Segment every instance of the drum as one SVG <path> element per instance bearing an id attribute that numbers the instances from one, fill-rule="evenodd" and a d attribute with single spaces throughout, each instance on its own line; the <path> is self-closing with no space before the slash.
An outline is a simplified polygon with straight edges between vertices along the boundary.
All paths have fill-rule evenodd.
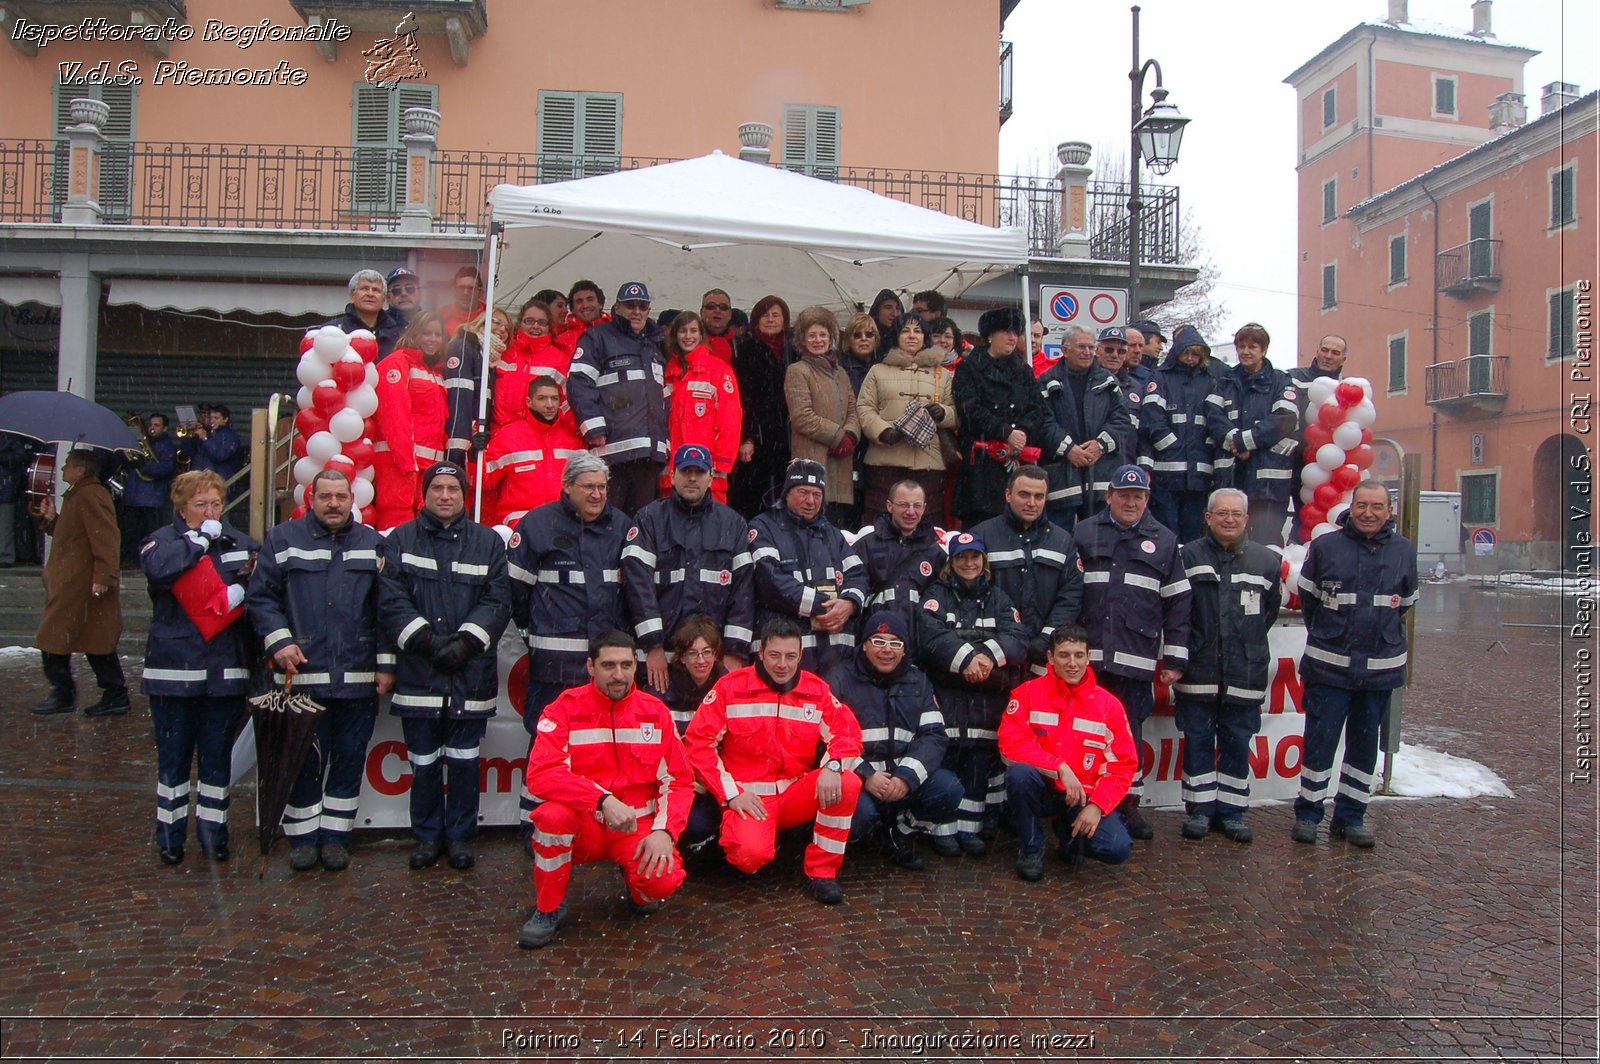
<path id="1" fill-rule="evenodd" d="M 56 455 L 52 452 L 38 454 L 27 467 L 25 495 L 27 499 L 27 512 L 34 517 L 43 516 L 44 500 L 55 497 Z"/>

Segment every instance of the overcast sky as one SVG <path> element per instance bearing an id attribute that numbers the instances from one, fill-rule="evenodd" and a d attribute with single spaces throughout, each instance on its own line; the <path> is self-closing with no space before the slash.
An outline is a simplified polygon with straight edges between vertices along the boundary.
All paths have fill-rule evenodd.
<path id="1" fill-rule="evenodd" d="M 1181 185 L 1183 204 L 1192 210 L 1222 274 L 1215 296 L 1225 304 L 1228 335 L 1207 337 L 1214 345 L 1252 318 L 1289 343 L 1296 334 L 1295 267 L 1296 248 L 1295 91 L 1282 79 L 1360 21 L 1384 19 L 1387 0 L 1315 4 L 1260 0 L 1149 0 L 1141 5 L 1141 57 L 1158 59 L 1171 102 L 1190 118 L 1177 165 L 1165 180 Z M 1004 38 L 1015 43 L 1014 114 L 1001 131 L 1001 172 L 1026 171 L 1032 159 L 1047 154 L 1054 169 L 1054 144 L 1064 140 L 1084 140 L 1097 147 L 1127 149 L 1132 5 L 1099 1 L 1024 0 L 1007 22 Z M 1538 116 L 1540 87 L 1554 80 L 1576 82 L 1583 93 L 1600 86 L 1600 5 L 1591 0 L 1501 0 L 1492 7 L 1492 30 L 1500 40 L 1541 51 L 1525 67 L 1524 88 L 1530 119 Z M 1409 15 L 1471 29 L 1470 0 L 1410 0 Z"/>

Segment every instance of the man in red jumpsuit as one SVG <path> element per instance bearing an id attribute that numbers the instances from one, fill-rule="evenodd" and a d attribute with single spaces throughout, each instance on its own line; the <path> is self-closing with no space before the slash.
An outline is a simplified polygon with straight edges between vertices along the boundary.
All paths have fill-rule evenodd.
<path id="1" fill-rule="evenodd" d="M 536 905 L 519 933 L 519 946 L 538 949 L 553 940 L 567 913 L 565 901 L 573 865 L 610 860 L 621 867 L 630 906 L 640 916 L 656 912 L 685 879 L 675 842 L 685 826 L 693 796 L 693 775 L 669 711 L 660 700 L 635 688 L 635 643 L 626 633 L 614 631 L 595 637 L 590 646 L 587 665 L 592 683 L 564 691 L 541 715 L 527 765 L 527 788 L 541 804 L 533 811 Z"/>
<path id="2" fill-rule="evenodd" d="M 1006 777 L 1007 797 L 1015 815 L 1019 839 L 1017 873 L 1026 882 L 1043 878 L 1044 817 L 1054 817 L 1061 855 L 1070 865 L 1080 862 L 1082 851 L 1107 864 L 1121 864 L 1131 853 L 1131 839 L 1115 808 L 1129 790 L 1138 762 L 1124 707 L 1113 695 L 1098 686 L 1089 663 L 1088 633 L 1079 626 L 1061 626 L 1052 633 L 1047 660 L 1049 672 L 1016 687 L 1002 717 L 998 734 L 1000 753 L 1009 766 Z"/>
<path id="3" fill-rule="evenodd" d="M 558 499 L 562 493 L 562 478 L 569 458 L 588 452 L 562 408 L 562 389 L 553 377 L 539 376 L 527 387 L 524 417 L 495 431 L 485 452 L 482 522 L 486 524 L 506 524 L 514 527 L 527 511 Z"/>
<path id="4" fill-rule="evenodd" d="M 801 670 L 801 631 L 792 619 L 778 617 L 763 627 L 757 663 L 723 676 L 703 700 L 683 738 L 697 776 L 723 808 L 720 841 L 730 864 L 751 875 L 775 857 L 777 830 L 812 822 L 814 833 L 803 858 L 808 891 L 820 904 L 837 904 L 843 900 L 837 877 L 862 783 L 856 772 L 864 742 L 856 718 L 818 675 Z"/>
<path id="5" fill-rule="evenodd" d="M 443 459 L 448 411 L 443 369 L 445 350 L 441 345 L 431 360 L 418 347 L 400 347 L 377 363 L 378 382 L 375 387 L 379 405 L 375 416 L 382 439 L 375 441 L 374 478 L 374 525 L 380 532 L 416 518 L 420 507 L 420 471 Z"/>

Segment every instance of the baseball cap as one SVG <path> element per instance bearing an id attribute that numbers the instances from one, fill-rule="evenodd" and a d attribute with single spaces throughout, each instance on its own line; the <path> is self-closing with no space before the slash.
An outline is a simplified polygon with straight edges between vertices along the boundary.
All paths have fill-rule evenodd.
<path id="1" fill-rule="evenodd" d="M 400 266 L 390 271 L 386 277 L 386 286 L 391 286 L 398 280 L 404 278 L 411 278 L 415 279 L 417 276 L 414 272 L 404 266 Z"/>
<path id="2" fill-rule="evenodd" d="M 673 469 L 699 468 L 709 472 L 713 469 L 712 459 L 710 453 L 703 445 L 686 444 L 679 447 L 674 454 Z"/>
<path id="3" fill-rule="evenodd" d="M 975 551 L 986 555 L 986 546 L 984 541 L 981 537 L 969 532 L 963 532 L 949 538 L 947 548 L 948 554 L 952 557 L 964 552 Z"/>
<path id="4" fill-rule="evenodd" d="M 650 303 L 651 299 L 648 289 L 642 282 L 628 282 L 621 287 L 617 294 L 617 302 L 639 302 Z"/>
<path id="5" fill-rule="evenodd" d="M 1120 326 L 1109 326 L 1101 330 L 1098 335 L 1098 341 L 1103 342 L 1110 340 L 1114 340 L 1124 342 L 1127 340 L 1125 329 Z"/>
<path id="6" fill-rule="evenodd" d="M 1117 468 L 1112 475 L 1109 486 L 1112 490 L 1123 489 L 1129 489 L 1151 491 L 1150 479 L 1145 469 L 1140 466 L 1132 464 L 1126 464 Z"/>
<path id="7" fill-rule="evenodd" d="M 1147 338 L 1153 336 L 1165 341 L 1169 338 L 1162 332 L 1158 323 L 1151 319 L 1142 319 L 1132 323 L 1132 327 L 1136 329 Z"/>

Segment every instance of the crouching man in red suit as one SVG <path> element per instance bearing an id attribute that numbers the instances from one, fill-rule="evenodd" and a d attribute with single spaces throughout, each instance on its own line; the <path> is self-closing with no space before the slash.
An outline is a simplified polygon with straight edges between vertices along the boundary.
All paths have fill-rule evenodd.
<path id="1" fill-rule="evenodd" d="M 660 700 L 635 688 L 635 643 L 627 634 L 613 630 L 592 639 L 586 664 L 592 683 L 564 691 L 545 710 L 538 723 L 527 769 L 528 790 L 540 804 L 533 811 L 536 906 L 520 931 L 519 946 L 539 949 L 553 940 L 567 913 L 565 901 L 573 865 L 607 860 L 621 866 L 630 906 L 641 916 L 656 912 L 685 880 L 675 843 L 685 826 L 694 792 L 692 771 L 669 711 Z"/>

